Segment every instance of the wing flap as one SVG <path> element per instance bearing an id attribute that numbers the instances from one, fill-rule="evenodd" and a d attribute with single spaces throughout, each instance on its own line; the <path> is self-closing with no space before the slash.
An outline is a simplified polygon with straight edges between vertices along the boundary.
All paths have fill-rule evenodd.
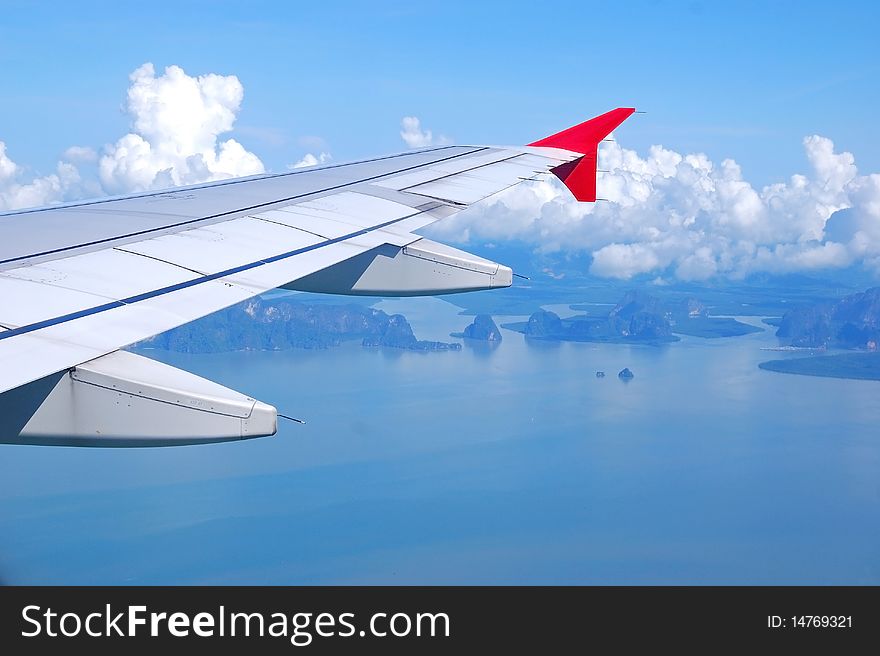
<path id="1" fill-rule="evenodd" d="M 8 270 L 0 273 L 0 280 L 7 278 L 25 280 L 46 285 L 85 292 L 112 299 L 121 299 L 195 278 L 198 274 L 168 263 L 115 248 L 109 248 L 103 250 L 35 265 Z"/>
<path id="2" fill-rule="evenodd" d="M 283 210 L 289 212 L 311 216 L 321 217 L 362 228 L 374 227 L 377 222 L 377 217 L 381 218 L 381 222 L 392 222 L 417 213 L 419 211 L 406 205 L 382 198 L 362 193 L 346 191 L 340 193 L 311 200 L 287 206 Z"/>
<path id="3" fill-rule="evenodd" d="M 168 262 L 204 274 L 211 274 L 261 260 L 272 256 L 317 244 L 326 240 L 312 234 L 294 228 L 246 217 L 218 224 L 154 238 L 126 246 L 126 250 Z"/>
<path id="4" fill-rule="evenodd" d="M 88 307 L 104 304 L 114 299 L 103 296 L 33 281 L 5 276 L 0 276 L 0 296 L 3 300 L 0 310 L 0 325 L 16 328 L 55 319 L 59 314 L 69 314 Z"/>

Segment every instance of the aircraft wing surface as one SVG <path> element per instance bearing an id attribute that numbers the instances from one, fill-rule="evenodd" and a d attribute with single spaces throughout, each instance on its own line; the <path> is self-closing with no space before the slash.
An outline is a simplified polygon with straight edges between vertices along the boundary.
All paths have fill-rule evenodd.
<path id="1" fill-rule="evenodd" d="M 451 215 L 509 187 L 555 173 L 583 200 L 595 200 L 595 147 L 608 131 L 608 115 L 633 110 L 616 110 L 578 126 L 581 142 L 566 131 L 524 147 L 442 146 L 371 159 L 131 195 L 0 214 L 0 443 L 104 446 L 134 446 L 201 443 L 274 434 L 276 409 L 205 379 L 119 349 L 275 288 L 379 296 L 440 294 L 510 286 L 513 272 L 507 267 L 421 237 L 413 231 Z"/>

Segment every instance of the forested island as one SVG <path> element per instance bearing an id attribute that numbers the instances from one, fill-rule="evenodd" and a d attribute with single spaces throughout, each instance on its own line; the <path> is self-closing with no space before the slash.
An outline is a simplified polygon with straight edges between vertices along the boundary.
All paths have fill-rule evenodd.
<path id="1" fill-rule="evenodd" d="M 533 313 L 527 322 L 504 323 L 502 327 L 517 331 L 531 338 L 547 340 L 619 343 L 637 342 L 651 344 L 660 344 L 678 341 L 681 334 L 708 338 L 736 336 L 762 331 L 758 328 L 742 323 L 730 318 L 709 318 L 707 308 L 695 298 L 691 297 L 682 300 L 664 301 L 644 292 L 632 290 L 627 292 L 615 306 L 605 313 L 594 306 L 572 306 L 573 309 L 590 309 L 590 313 L 562 319 L 556 313 L 544 310 Z"/>
<path id="2" fill-rule="evenodd" d="M 502 340 L 501 332 L 495 322 L 490 315 L 484 314 L 479 314 L 475 316 L 474 321 L 461 332 L 450 333 L 452 337 L 469 339 L 496 343 Z"/>
<path id="3" fill-rule="evenodd" d="M 461 344 L 420 340 L 416 338 L 408 321 L 400 314 L 389 315 L 383 311 L 356 304 L 335 305 L 323 303 L 303 303 L 288 297 L 270 298 L 256 297 L 138 343 L 134 348 L 159 348 L 178 352 L 203 353 L 249 350 L 324 349 L 340 345 L 343 341 L 360 340 L 364 347 L 384 347 L 418 351 L 461 350 Z"/>
<path id="4" fill-rule="evenodd" d="M 776 334 L 783 346 L 823 350 L 831 348 L 852 350 L 852 353 L 783 359 L 764 362 L 759 364 L 762 369 L 779 372 L 818 376 L 867 380 L 880 380 L 880 353 L 877 348 L 880 343 L 880 287 L 874 287 L 862 292 L 849 295 L 835 302 L 824 302 L 793 309 L 786 313 L 779 322 Z"/>
<path id="5" fill-rule="evenodd" d="M 400 314 L 389 315 L 362 302 L 340 303 L 312 296 L 299 301 L 295 295 L 257 297 L 136 344 L 135 349 L 157 348 L 188 353 L 205 353 L 250 350 L 325 349 L 356 339 L 366 348 L 391 348 L 418 351 L 461 350 L 461 343 L 418 340 L 406 318 Z M 619 343 L 666 344 L 680 340 L 679 334 L 710 338 L 742 335 L 762 330 L 731 318 L 709 317 L 707 308 L 696 297 L 659 298 L 642 291 L 629 291 L 614 305 L 571 305 L 585 313 L 566 318 L 545 310 L 534 311 L 527 321 L 501 325 L 537 340 Z M 781 347 L 812 349 L 846 349 L 854 352 L 828 356 L 791 358 L 763 362 L 758 366 L 769 371 L 844 378 L 880 380 L 880 286 L 839 299 L 804 305 L 785 312 L 781 318 L 764 320 L 768 325 L 776 325 Z M 489 314 L 477 314 L 470 325 L 451 336 L 476 342 L 499 343 L 503 334 Z"/>
<path id="6" fill-rule="evenodd" d="M 836 302 L 819 303 L 790 310 L 782 317 L 776 334 L 784 344 L 798 347 L 819 348 L 835 348 L 876 350 L 880 341 L 880 287 L 874 287 L 863 292 L 849 295 Z"/>

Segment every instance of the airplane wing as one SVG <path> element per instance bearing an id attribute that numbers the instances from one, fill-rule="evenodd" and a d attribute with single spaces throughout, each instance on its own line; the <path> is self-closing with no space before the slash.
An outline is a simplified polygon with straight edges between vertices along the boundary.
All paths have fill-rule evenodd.
<path id="1" fill-rule="evenodd" d="M 168 190 L 0 214 L 0 443 L 100 446 L 153 446 L 223 441 L 275 434 L 276 408 L 187 372 L 119 349 L 275 288 L 376 296 L 440 294 L 510 286 L 513 277 L 510 268 L 418 236 L 415 231 L 514 185 L 554 173 L 571 188 L 579 200 L 595 200 L 597 143 L 635 110 L 618 109 L 525 147 L 442 146 L 366 160 L 223 181 Z"/>

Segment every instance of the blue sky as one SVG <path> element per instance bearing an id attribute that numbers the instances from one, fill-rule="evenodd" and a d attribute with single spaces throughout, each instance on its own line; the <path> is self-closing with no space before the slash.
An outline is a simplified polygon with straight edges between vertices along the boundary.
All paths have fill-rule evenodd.
<path id="1" fill-rule="evenodd" d="M 57 3 L 49 7 L 27 2 L 4 2 L 0 27 L 0 135 L 16 161 L 43 173 L 51 169 L 60 153 L 73 143 L 100 147 L 126 131 L 128 119 L 120 110 L 130 72 L 148 60 L 160 69 L 175 63 L 192 75 L 214 72 L 239 76 L 246 93 L 234 136 L 276 171 L 303 154 L 302 136 L 320 136 L 338 160 L 399 149 L 398 124 L 402 115 L 419 115 L 423 124 L 460 142 L 522 143 L 616 105 L 634 104 L 650 113 L 626 126 L 625 144 L 640 150 L 655 142 L 682 151 L 705 151 L 712 159 L 735 158 L 753 182 L 764 185 L 803 168 L 802 137 L 819 132 L 855 154 L 862 169 L 880 169 L 880 132 L 876 124 L 880 75 L 876 29 L 880 13 L 874 3 L 704 3 L 696 2 L 564 3 L 280 3 L 248 2 Z"/>
<path id="2" fill-rule="evenodd" d="M 640 275 L 703 281 L 720 275 L 741 278 L 755 272 L 809 272 L 856 267 L 880 278 L 880 160 L 880 133 L 875 122 L 880 84 L 879 10 L 874 3 L 764 2 L 609 2 L 273 3 L 245 2 L 68 3 L 42 7 L 23 2 L 3 2 L 0 40 L 0 209 L 285 169 L 309 155 L 342 161 L 402 150 L 401 120 L 413 116 L 437 138 L 472 144 L 524 144 L 616 106 L 635 106 L 649 113 L 630 119 L 600 153 L 600 195 L 611 202 L 579 206 L 561 186 L 543 183 L 497 199 L 440 226 L 438 234 L 453 242 L 517 239 L 544 251 L 572 250 L 589 253 L 593 274 L 627 279 Z"/>

